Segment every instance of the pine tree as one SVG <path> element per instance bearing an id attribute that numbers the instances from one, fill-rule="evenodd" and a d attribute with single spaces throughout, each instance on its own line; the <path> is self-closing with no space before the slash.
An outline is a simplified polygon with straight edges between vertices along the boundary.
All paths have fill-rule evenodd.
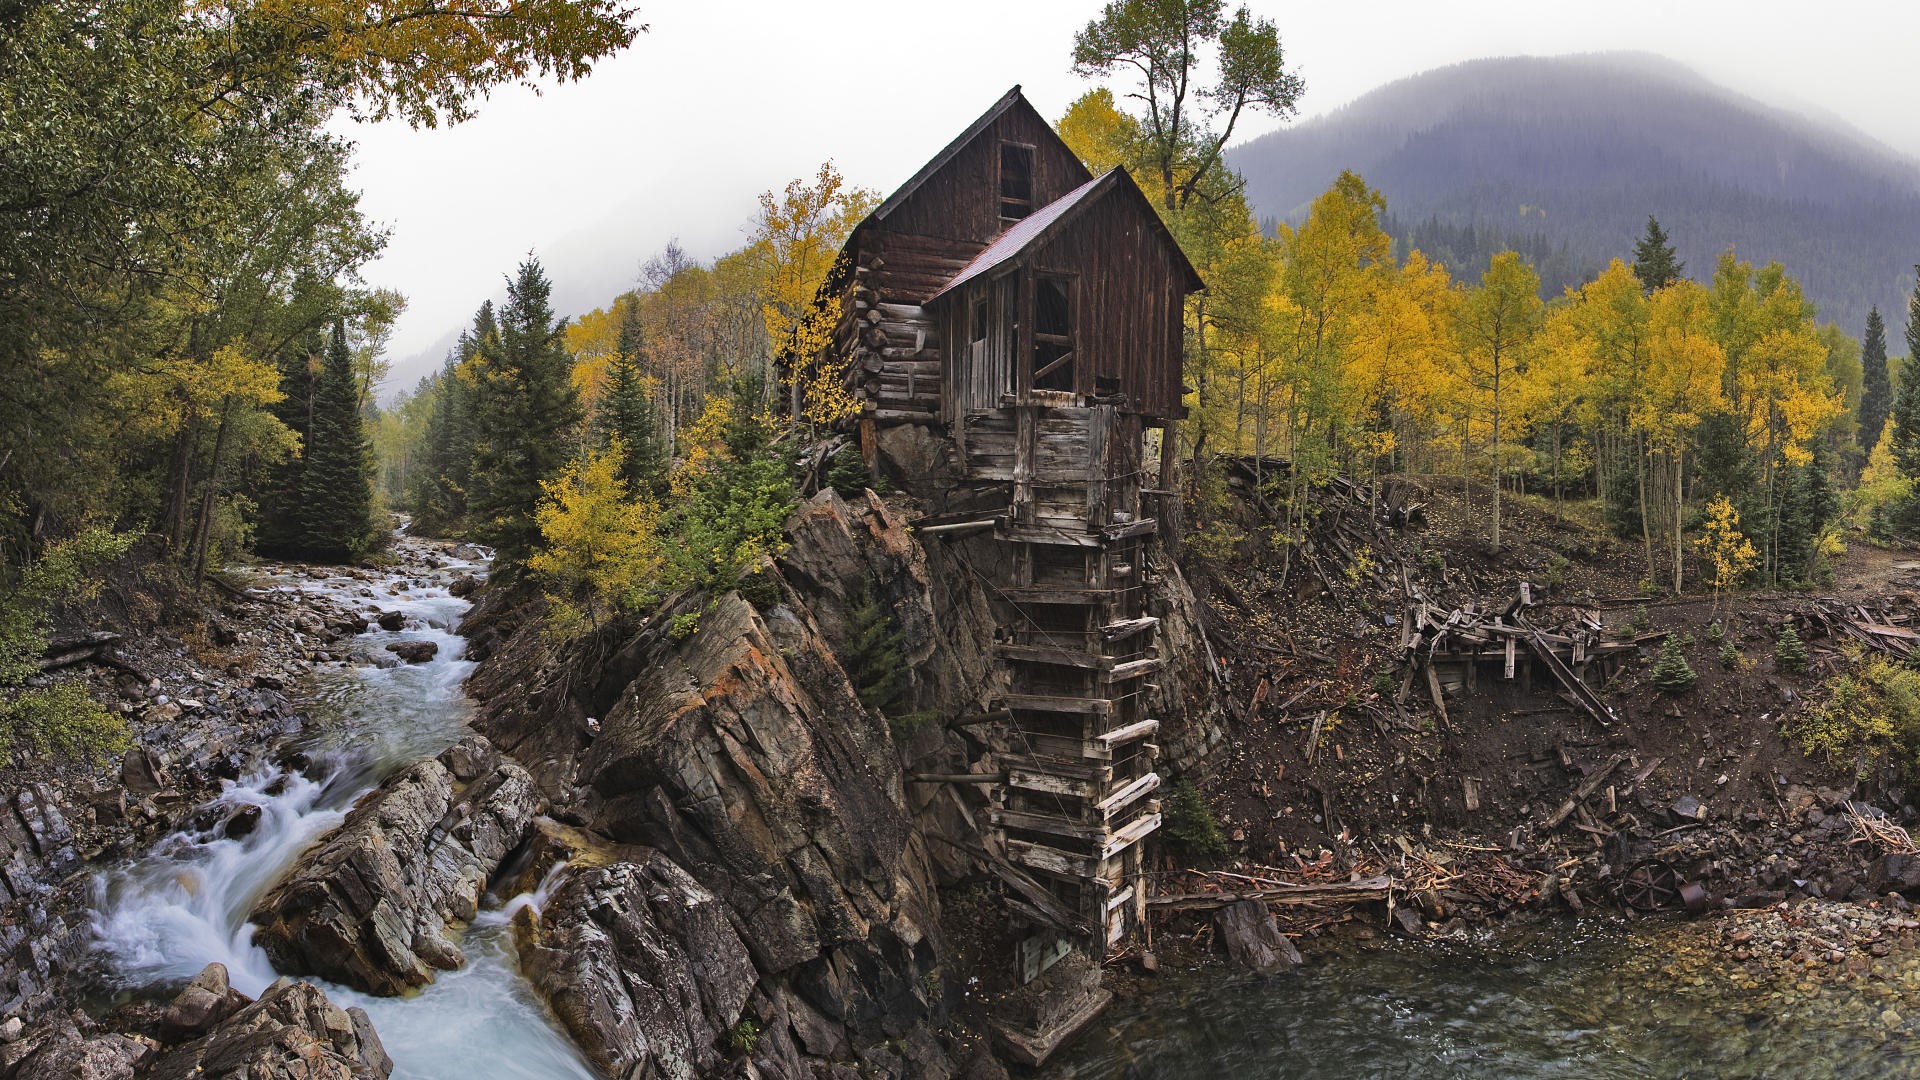
<path id="1" fill-rule="evenodd" d="M 335 320 L 314 394 L 312 421 L 300 491 L 298 548 L 304 557 L 318 561 L 349 562 L 364 554 L 373 536 L 370 447 L 363 429 L 358 386 L 343 322 Z"/>
<path id="2" fill-rule="evenodd" d="M 1668 634 L 1660 655 L 1651 671 L 1651 681 L 1661 691 L 1670 694 L 1680 694 L 1691 688 L 1697 680 L 1697 676 L 1684 657 L 1679 639 L 1676 635 Z"/>
<path id="3" fill-rule="evenodd" d="M 1782 630 L 1776 639 L 1775 654 L 1775 665 L 1777 670 L 1796 674 L 1805 672 L 1809 658 L 1803 642 L 1792 625 L 1788 624 Z"/>
<path id="4" fill-rule="evenodd" d="M 907 687 L 907 670 L 900 651 L 900 634 L 887 611 L 875 596 L 869 582 L 862 581 L 849 606 L 849 641 L 839 652 L 842 663 L 863 705 L 887 715 L 895 710 L 904 698 Z"/>
<path id="5" fill-rule="evenodd" d="M 1675 250 L 1656 218 L 1649 215 L 1646 232 L 1635 248 L 1632 272 L 1649 294 L 1663 286 L 1680 279 L 1684 272 L 1684 264 L 1677 259 Z"/>
<path id="6" fill-rule="evenodd" d="M 1877 443 L 1890 411 L 1892 394 L 1887 360 L 1885 326 L 1876 306 L 1870 310 L 1862 343 L 1861 357 L 1863 380 L 1858 412 L 1858 442 L 1863 452 L 1870 452 Z"/>
<path id="7" fill-rule="evenodd" d="M 1920 353 L 1920 266 L 1916 266 L 1917 279 L 1914 294 L 1910 300 L 1906 337 L 1909 351 L 1907 364 L 1902 372 L 1903 377 L 1895 390 L 1889 418 L 1894 427 L 1891 449 L 1901 476 L 1910 479 L 1920 478 L 1920 376 L 1920 366 L 1916 366 Z"/>
<path id="8" fill-rule="evenodd" d="M 509 283 L 507 303 L 499 310 L 497 330 L 477 343 L 472 360 L 474 453 L 469 494 L 469 527 L 475 538 L 496 548 L 495 571 L 511 579 L 519 573 L 540 539 L 534 513 L 542 495 L 542 481 L 557 475 L 568 459 L 581 416 L 577 392 L 571 380 L 571 361 L 563 345 L 564 321 L 555 319 L 550 302 L 551 285 L 537 260 L 529 257 Z"/>
<path id="9" fill-rule="evenodd" d="M 304 451 L 270 467 L 258 500 L 260 510 L 253 543 L 258 552 L 276 557 L 303 558 L 300 543 L 302 527 L 300 508 L 308 455 Z M 299 436 L 303 447 L 312 447 L 316 395 L 326 347 L 326 335 L 318 330 L 304 336 L 281 353 L 278 362 L 284 399 L 272 408 L 278 419 Z"/>
<path id="10" fill-rule="evenodd" d="M 623 449 L 618 473 L 631 490 L 639 494 L 657 487 L 666 472 L 668 460 L 653 396 L 654 381 L 645 375 L 646 344 L 637 304 L 629 300 L 623 306 L 617 351 L 608 368 L 607 385 L 594 413 L 594 440 L 601 449 L 617 445 Z"/>

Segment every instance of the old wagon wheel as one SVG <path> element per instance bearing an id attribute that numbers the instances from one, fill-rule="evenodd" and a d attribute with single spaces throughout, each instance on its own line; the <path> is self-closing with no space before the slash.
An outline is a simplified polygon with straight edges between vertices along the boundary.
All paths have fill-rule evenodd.
<path id="1" fill-rule="evenodd" d="M 1638 910 L 1647 912 L 1678 909 L 1686 905 L 1681 891 L 1682 885 L 1679 875 L 1671 866 L 1654 859 L 1635 864 L 1620 878 L 1619 891 L 1621 901 Z"/>

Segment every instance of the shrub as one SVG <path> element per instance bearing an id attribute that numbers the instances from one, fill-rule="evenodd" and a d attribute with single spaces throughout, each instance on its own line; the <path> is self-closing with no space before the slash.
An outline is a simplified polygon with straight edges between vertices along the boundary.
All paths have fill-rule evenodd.
<path id="1" fill-rule="evenodd" d="M 1828 684 L 1829 694 L 1826 703 L 1788 718 L 1784 725 L 1789 735 L 1798 739 L 1805 754 L 1822 757 L 1833 764 L 1853 767 L 1862 777 L 1874 766 L 1884 763 L 1898 766 L 1908 776 L 1920 775 L 1920 672 L 1875 656 L 1848 674 L 1837 676 Z"/>
<path id="2" fill-rule="evenodd" d="M 1161 832 L 1171 846 L 1188 855 L 1218 856 L 1227 853 L 1227 843 L 1215 818 L 1198 789 L 1184 777 L 1173 785 L 1165 804 L 1165 812 Z"/>
<path id="3" fill-rule="evenodd" d="M 1791 624 L 1783 628 L 1776 641 L 1775 650 L 1775 664 L 1777 670 L 1797 674 L 1802 673 L 1806 670 L 1809 658 L 1804 644 Z"/>
<path id="4" fill-rule="evenodd" d="M 617 439 L 607 451 L 590 452 L 582 459 L 568 464 L 557 478 L 541 483 L 544 495 L 534 514 L 543 545 L 526 563 L 545 588 L 550 604 L 550 631 L 563 635 L 576 628 L 582 618 L 591 627 L 608 615 L 642 610 L 659 600 L 667 561 L 658 532 L 659 514 L 647 499 L 634 500 L 618 470 L 624 451 Z"/>
<path id="5" fill-rule="evenodd" d="M 885 495 L 891 489 L 884 476 L 879 476 L 869 469 L 858 447 L 850 443 L 841 448 L 835 455 L 826 472 L 826 483 L 844 499 L 853 499 L 861 496 L 865 490 L 871 488 L 878 494 Z"/>
<path id="6" fill-rule="evenodd" d="M 699 611 L 685 613 L 675 617 L 670 624 L 669 633 L 670 639 L 675 642 L 682 642 L 690 638 L 698 631 L 700 616 Z"/>
<path id="7" fill-rule="evenodd" d="M 1741 670 L 1748 665 L 1746 659 L 1734 643 L 1729 640 L 1723 644 L 1719 654 L 1720 662 L 1725 669 L 1731 671 Z"/>
<path id="8" fill-rule="evenodd" d="M 58 756 L 100 765 L 124 753 L 133 744 L 126 719 L 102 706 L 79 680 L 63 680 L 46 687 L 23 689 L 8 699 L 0 699 L 0 764 L 11 764 L 15 749 L 30 750 L 40 757 Z"/>
<path id="9" fill-rule="evenodd" d="M 725 1034 L 726 1047 L 729 1053 L 737 1057 L 745 1057 L 751 1055 L 757 1047 L 760 1035 L 760 1031 L 756 1022 L 751 1017 L 744 1017 Z"/>
<path id="10" fill-rule="evenodd" d="M 1697 676 L 1684 657 L 1680 639 L 1669 635 L 1651 672 L 1652 683 L 1663 692 L 1670 694 L 1680 694 L 1691 688 L 1697 680 Z"/>
<path id="11" fill-rule="evenodd" d="M 770 570 L 763 569 L 755 573 L 744 576 L 739 583 L 738 590 L 742 598 L 757 610 L 765 612 L 779 605 L 783 598 L 778 580 Z"/>

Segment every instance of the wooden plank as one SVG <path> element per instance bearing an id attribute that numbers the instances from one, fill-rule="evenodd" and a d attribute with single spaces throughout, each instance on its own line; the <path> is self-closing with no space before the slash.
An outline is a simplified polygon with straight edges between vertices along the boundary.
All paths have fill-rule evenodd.
<path id="1" fill-rule="evenodd" d="M 1046 777 L 1055 781 L 1070 779 L 1103 788 L 1113 781 L 1113 766 L 1108 763 L 1077 758 L 1066 759 L 1044 758 L 1009 753 L 997 754 L 998 762 L 1009 770 L 1010 783 L 1021 786 L 1014 776 Z"/>
<path id="2" fill-rule="evenodd" d="M 1102 850 L 1102 861 L 1108 860 L 1146 837 L 1159 828 L 1162 818 L 1158 812 L 1144 815 L 1115 833 Z"/>
<path id="3" fill-rule="evenodd" d="M 1148 906 L 1168 910 L 1203 910 L 1227 906 L 1249 899 L 1277 905 L 1369 902 L 1387 898 L 1396 884 L 1390 877 L 1377 876 L 1355 882 L 1336 882 L 1270 887 L 1231 893 L 1190 893 L 1148 898 Z"/>
<path id="4" fill-rule="evenodd" d="M 1012 542 L 1034 543 L 1059 546 L 1074 546 L 1097 549 L 1103 546 L 1102 536 L 1079 531 L 1071 531 L 1047 525 L 1009 523 L 999 531 L 1000 538 Z M 1027 512 L 1031 514 L 1031 486 L 1028 487 Z M 1016 503 L 1016 517 L 1020 510 Z"/>
<path id="5" fill-rule="evenodd" d="M 1152 615 L 1139 618 L 1130 619 L 1107 624 L 1100 627 L 1099 631 L 1104 640 L 1113 641 L 1156 629 L 1161 621 Z"/>
<path id="6" fill-rule="evenodd" d="M 1113 703 L 1109 699 L 1058 695 L 1007 694 L 1002 702 L 1006 708 L 1018 710 L 1044 711 L 1102 715 L 1112 715 Z"/>
<path id="7" fill-rule="evenodd" d="M 1011 769 L 1006 779 L 1010 786 L 1024 790 L 1087 799 L 1096 798 L 1104 784 L 1096 780 L 1062 776 L 1045 771 L 1037 771 L 1026 769 Z M 1103 770 L 1110 776 L 1113 767 L 1107 765 Z"/>
<path id="8" fill-rule="evenodd" d="M 1108 749 L 1147 737 L 1158 731 L 1160 725 L 1158 719 L 1146 719 L 1094 737 L 1094 742 Z"/>
<path id="9" fill-rule="evenodd" d="M 1107 676 L 1109 680 L 1117 682 L 1140 677 L 1155 673 L 1163 669 L 1165 663 L 1160 658 L 1156 657 L 1122 663 L 1113 667 Z"/>
<path id="10" fill-rule="evenodd" d="M 1105 815 L 1110 815 L 1126 807 L 1160 786 L 1161 781 L 1157 772 L 1148 772 L 1107 797 L 1096 805 L 1096 809 Z"/>
<path id="11" fill-rule="evenodd" d="M 1045 845 L 1017 839 L 1009 838 L 1006 842 L 1008 856 L 1014 863 L 1066 877 L 1085 879 L 1094 876 L 1095 860 L 1089 856 L 1075 854 Z"/>
<path id="12" fill-rule="evenodd" d="M 1108 525 L 1101 531 L 1107 540 L 1113 541 L 1154 534 L 1157 530 L 1157 521 L 1153 518 L 1143 518 L 1132 522 Z"/>
<path id="13" fill-rule="evenodd" d="M 1595 771 L 1556 812 L 1543 823 L 1544 828 L 1550 830 L 1557 827 L 1573 814 L 1577 806 L 1585 799 L 1591 796 L 1608 778 L 1617 767 L 1629 757 L 1624 751 L 1613 755 L 1603 767 Z"/>
<path id="14" fill-rule="evenodd" d="M 1048 585 L 1031 585 L 1002 588 L 998 591 L 1001 597 L 1014 603 L 1092 605 L 1111 602 L 1119 596 L 1121 590 L 1108 588 Z"/>
<path id="15" fill-rule="evenodd" d="M 989 812 L 990 822 L 1006 828 L 1014 828 L 1047 833 L 1073 839 L 1106 843 L 1113 833 L 1105 824 L 1089 825 L 1073 821 L 1057 815 L 1002 809 L 994 809 Z"/>
<path id="16" fill-rule="evenodd" d="M 1016 661 L 1072 667 L 1085 670 L 1100 670 L 1112 663 L 1107 658 L 1078 649 L 1064 647 L 999 643 L 994 646 L 995 653 L 1003 659 Z"/>

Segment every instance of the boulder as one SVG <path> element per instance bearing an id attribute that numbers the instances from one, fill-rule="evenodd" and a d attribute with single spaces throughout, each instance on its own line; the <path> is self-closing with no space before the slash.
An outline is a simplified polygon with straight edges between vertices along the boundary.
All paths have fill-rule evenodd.
<path id="1" fill-rule="evenodd" d="M 438 651 L 438 644 L 431 641 L 402 641 L 388 644 L 385 651 L 393 653 L 408 664 L 424 663 L 434 658 Z"/>
<path id="2" fill-rule="evenodd" d="M 1272 975 L 1292 970 L 1303 962 L 1293 943 L 1281 933 L 1266 905 L 1256 900 L 1243 900 L 1217 910 L 1213 920 L 1219 939 L 1235 962 L 1261 975 Z"/>
<path id="3" fill-rule="evenodd" d="M 211 963 L 190 981 L 165 1008 L 160 1021 L 161 1035 L 172 1043 L 199 1037 L 216 1024 L 239 1012 L 250 1003 L 249 999 L 231 988 L 226 967 L 219 963 Z"/>
<path id="4" fill-rule="evenodd" d="M 627 849 L 631 860 L 571 873 L 539 913 L 523 907 L 514 925 L 522 969 L 602 1075 L 681 1077 L 705 1075 L 722 1061 L 717 1045 L 736 1024 L 760 977 L 722 902 L 667 857 L 651 849 Z"/>
<path id="5" fill-rule="evenodd" d="M 398 631 L 403 628 L 405 621 L 405 616 L 403 612 L 396 610 L 380 612 L 376 620 L 377 624 L 382 630 L 391 631 Z"/>
<path id="6" fill-rule="evenodd" d="M 156 1046 L 149 1040 L 117 1033 L 85 1034 L 71 1021 L 63 1018 L 25 1033 L 16 1041 L 0 1046 L 0 1080 L 134 1080 L 140 1067 L 152 1058 Z"/>
<path id="7" fill-rule="evenodd" d="M 516 763 L 498 755 L 484 739 L 472 735 L 452 750 L 401 771 L 360 801 L 337 830 L 305 854 L 288 877 L 259 903 L 251 917 L 259 926 L 256 938 L 280 969 L 311 973 L 378 995 L 395 995 L 432 981 L 432 968 L 458 966 L 465 959 L 445 937 L 449 925 L 472 920 L 491 877 L 526 836 L 543 803 L 529 775 Z M 461 781 L 448 761 L 473 774 L 471 782 Z"/>
<path id="8" fill-rule="evenodd" d="M 468 597 L 478 590 L 479 580 L 471 573 L 462 573 L 455 576 L 449 584 L 448 589 L 449 594 L 457 598 L 463 598 Z"/>
<path id="9" fill-rule="evenodd" d="M 387 1080 L 393 1067 L 364 1009 L 339 1009 L 317 986 L 284 978 L 270 986 L 260 997 L 217 1023 L 207 1035 L 167 1052 L 140 1074 L 141 1080 L 197 1080 L 204 1077 L 230 1077 L 251 1080 Z"/>

